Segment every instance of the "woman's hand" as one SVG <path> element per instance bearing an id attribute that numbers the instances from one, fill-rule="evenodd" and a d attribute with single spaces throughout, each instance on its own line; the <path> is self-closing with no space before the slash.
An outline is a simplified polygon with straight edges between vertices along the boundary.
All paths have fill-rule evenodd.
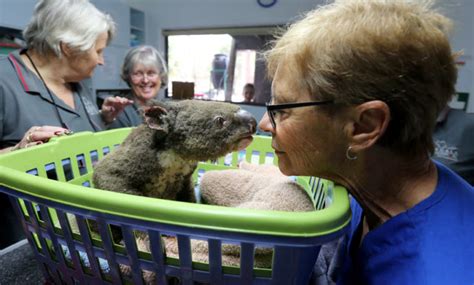
<path id="1" fill-rule="evenodd" d="M 33 126 L 26 132 L 20 142 L 9 150 L 13 150 L 25 148 L 44 143 L 49 141 L 49 139 L 55 136 L 60 136 L 66 134 L 71 134 L 72 131 L 60 127 L 50 126 Z"/>
<path id="2" fill-rule="evenodd" d="M 129 105 L 133 104 L 133 101 L 123 97 L 116 96 L 114 97 L 107 97 L 104 102 L 102 106 L 101 113 L 100 111 L 103 121 L 107 124 L 108 124 L 112 123 L 120 112 L 122 112 L 125 107 Z"/>

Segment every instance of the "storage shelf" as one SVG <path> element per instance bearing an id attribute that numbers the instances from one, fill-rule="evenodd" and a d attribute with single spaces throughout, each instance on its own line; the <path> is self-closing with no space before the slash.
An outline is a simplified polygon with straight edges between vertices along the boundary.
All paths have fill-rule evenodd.
<path id="1" fill-rule="evenodd" d="M 144 12 L 141 11 L 133 8 L 130 8 L 130 46 L 135 46 L 140 45 L 145 43 L 145 16 Z"/>

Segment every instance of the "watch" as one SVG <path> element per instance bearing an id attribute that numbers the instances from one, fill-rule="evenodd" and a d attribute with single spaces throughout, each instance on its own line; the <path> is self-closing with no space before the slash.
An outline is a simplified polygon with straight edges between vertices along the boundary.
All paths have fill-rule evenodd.
<path id="1" fill-rule="evenodd" d="M 277 0 L 257 0 L 257 3 L 262 7 L 267 8 L 271 7 L 276 4 Z"/>

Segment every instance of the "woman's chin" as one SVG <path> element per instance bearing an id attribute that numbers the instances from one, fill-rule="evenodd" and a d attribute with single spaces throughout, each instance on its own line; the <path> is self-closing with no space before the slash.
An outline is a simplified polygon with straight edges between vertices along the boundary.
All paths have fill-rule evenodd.
<path id="1" fill-rule="evenodd" d="M 135 89 L 135 95 L 136 97 L 141 99 L 142 100 L 147 101 L 151 99 L 155 98 L 158 93 L 159 90 L 152 88 L 149 88 L 145 89 Z"/>
<path id="2" fill-rule="evenodd" d="M 154 93 L 142 93 L 144 92 L 140 93 L 140 95 L 136 97 L 142 98 L 145 102 L 146 101 L 150 100 L 154 98 L 156 94 Z"/>
<path id="3" fill-rule="evenodd" d="M 297 175 L 290 165 L 286 162 L 284 156 L 278 156 L 278 166 L 282 174 L 286 175 L 287 176 Z"/>

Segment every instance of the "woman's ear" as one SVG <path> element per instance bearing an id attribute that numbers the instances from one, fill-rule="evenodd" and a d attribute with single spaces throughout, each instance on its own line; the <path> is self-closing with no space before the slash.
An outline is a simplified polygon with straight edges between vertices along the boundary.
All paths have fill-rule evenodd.
<path id="1" fill-rule="evenodd" d="M 65 57 L 69 57 L 73 54 L 73 50 L 65 43 L 64 42 L 60 42 L 60 48 L 62 53 Z"/>
<path id="2" fill-rule="evenodd" d="M 351 118 L 345 128 L 349 140 L 349 144 L 354 151 L 361 151 L 370 147 L 376 143 L 383 135 L 386 131 L 391 117 L 390 108 L 385 102 L 378 100 L 369 101 L 356 106 L 354 108 L 351 112 L 350 117 Z"/>

